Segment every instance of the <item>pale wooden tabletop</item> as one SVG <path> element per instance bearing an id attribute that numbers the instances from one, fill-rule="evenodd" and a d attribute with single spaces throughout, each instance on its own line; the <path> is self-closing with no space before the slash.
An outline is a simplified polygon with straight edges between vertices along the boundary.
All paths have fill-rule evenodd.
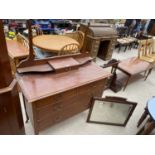
<path id="1" fill-rule="evenodd" d="M 8 40 L 6 41 L 7 45 L 8 53 L 10 57 L 14 59 L 15 58 L 20 58 L 27 57 L 29 54 L 29 50 L 25 47 L 19 42 L 15 40 Z"/>
<path id="2" fill-rule="evenodd" d="M 55 52 L 55 53 L 59 52 L 62 48 L 64 46 L 68 44 L 70 44 L 74 43 L 79 45 L 79 43 L 75 40 L 67 36 L 59 35 L 39 35 L 41 36 L 37 36 L 33 38 L 33 42 L 34 46 L 35 46 L 42 49 L 43 50 L 50 52 Z"/>

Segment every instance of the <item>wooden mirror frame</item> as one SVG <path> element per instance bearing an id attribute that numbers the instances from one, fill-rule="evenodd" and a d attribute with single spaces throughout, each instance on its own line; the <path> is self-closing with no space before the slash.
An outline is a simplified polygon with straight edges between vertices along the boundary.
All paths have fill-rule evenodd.
<path id="1" fill-rule="evenodd" d="M 72 57 L 73 58 L 81 58 L 86 57 L 86 59 L 83 59 L 83 61 L 79 63 L 76 67 L 79 67 L 88 63 L 92 61 L 93 60 L 88 52 L 82 53 L 80 53 L 69 55 L 58 56 L 46 58 L 40 59 L 35 59 L 34 51 L 33 50 L 32 33 L 32 29 L 31 24 L 32 26 L 32 21 L 30 20 L 27 21 L 29 36 L 28 34 L 29 42 L 29 54 L 28 58 L 21 61 L 17 67 L 17 71 L 19 74 L 22 73 L 28 73 L 39 72 L 37 73 L 55 72 L 55 70 L 51 64 L 49 62 L 52 60 L 68 58 Z M 62 70 L 66 70 L 65 66 Z"/>
<path id="2" fill-rule="evenodd" d="M 123 126 L 125 127 L 133 113 L 133 112 L 135 109 L 137 105 L 137 103 L 135 102 L 130 102 L 129 100 L 128 102 L 126 98 L 111 96 L 106 96 L 105 98 L 95 97 L 92 98 L 91 105 L 88 115 L 87 120 L 88 123 L 90 123 L 103 124 L 108 125 Z M 132 105 L 132 107 L 126 119 L 123 124 L 119 123 L 103 122 L 98 121 L 94 121 L 90 120 L 93 109 L 94 108 L 95 100 L 103 101 L 110 102 L 108 103 L 113 102 L 115 104 L 127 104 Z"/>

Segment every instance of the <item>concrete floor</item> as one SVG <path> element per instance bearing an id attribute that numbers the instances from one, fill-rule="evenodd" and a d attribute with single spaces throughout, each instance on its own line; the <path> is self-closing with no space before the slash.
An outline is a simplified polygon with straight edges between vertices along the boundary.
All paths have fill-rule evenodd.
<path id="1" fill-rule="evenodd" d="M 87 116 L 88 114 L 88 110 L 83 112 L 68 119 L 45 130 L 39 133 L 42 135 L 94 135 L 114 135 L 112 134 L 119 135 L 134 135 L 139 129 L 138 130 L 136 126 L 138 120 L 143 112 L 146 105 L 147 100 L 151 97 L 155 95 L 155 70 L 153 70 L 151 74 L 145 82 L 143 78 L 142 79 L 142 75 L 136 76 L 134 80 L 130 83 L 125 91 L 121 91 L 117 93 L 115 93 L 110 90 L 106 90 L 103 94 L 103 96 L 109 95 L 110 96 L 118 96 L 128 98 L 129 101 L 134 101 L 138 103 L 138 104 L 135 110 L 126 127 L 122 127 L 107 125 L 103 125 L 88 123 L 86 123 Z M 125 52 L 123 50 L 118 53 L 116 49 L 113 54 L 113 58 L 115 58 L 121 60 L 134 56 L 137 56 L 137 51 L 136 49 L 128 50 Z M 33 129 L 33 128 L 30 121 L 27 123 L 25 123 L 26 134 L 29 135 L 34 134 Z M 96 64 L 100 65 L 106 62 L 103 61 L 98 58 Z M 22 109 L 24 119 L 25 121 L 25 114 L 23 108 Z M 21 98 L 21 103 L 23 107 L 23 103 Z"/>

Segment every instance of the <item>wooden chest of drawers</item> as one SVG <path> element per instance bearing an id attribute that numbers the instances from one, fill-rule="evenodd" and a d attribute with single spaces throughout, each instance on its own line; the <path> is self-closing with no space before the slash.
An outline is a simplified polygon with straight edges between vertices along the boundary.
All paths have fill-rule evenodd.
<path id="1" fill-rule="evenodd" d="M 98 67 L 95 63 L 91 62 L 91 63 L 77 69 L 69 71 L 62 73 L 58 73 L 50 74 L 50 73 L 42 75 L 33 75 L 35 74 L 22 76 L 19 79 L 19 83 L 22 91 L 25 98 L 27 112 L 34 127 L 35 134 L 38 134 L 42 130 L 46 128 L 64 120 L 68 118 L 89 108 L 91 99 L 94 96 L 101 96 L 103 92 L 106 80 L 110 75 L 109 73 L 105 72 L 102 68 Z"/>

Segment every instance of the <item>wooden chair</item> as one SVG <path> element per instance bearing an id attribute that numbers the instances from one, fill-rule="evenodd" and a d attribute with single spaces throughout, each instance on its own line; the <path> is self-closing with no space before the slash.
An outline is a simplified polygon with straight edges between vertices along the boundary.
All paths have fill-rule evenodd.
<path id="1" fill-rule="evenodd" d="M 41 26 L 35 25 L 33 27 L 32 25 L 32 30 L 36 31 L 35 32 L 34 34 L 33 32 L 33 36 L 36 36 L 43 35 L 43 32 L 41 28 L 39 27 Z"/>
<path id="2" fill-rule="evenodd" d="M 16 37 L 18 42 L 19 42 L 27 48 L 29 49 L 29 43 L 28 39 L 24 36 L 22 34 L 18 33 Z"/>
<path id="3" fill-rule="evenodd" d="M 148 39 L 146 43 L 146 54 L 147 56 L 155 61 L 155 51 L 153 51 L 153 39 Z"/>
<path id="4" fill-rule="evenodd" d="M 81 49 L 83 45 L 84 41 L 84 33 L 81 31 L 75 31 L 77 32 L 70 33 L 66 33 L 65 35 L 76 40 L 79 44 L 79 49 Z"/>
<path id="5" fill-rule="evenodd" d="M 72 54 L 79 53 L 79 45 L 74 43 L 72 44 L 65 45 L 63 48 L 62 46 L 62 48 L 58 54 L 59 55 L 67 55 Z"/>
<path id="6" fill-rule="evenodd" d="M 148 55 L 151 51 L 151 42 L 148 40 L 150 39 L 146 40 L 141 40 L 139 41 L 138 56 L 139 59 L 146 61 L 150 63 L 151 63 L 155 62 L 155 60 L 151 57 L 148 56 Z"/>
<path id="7" fill-rule="evenodd" d="M 20 57 L 14 58 L 10 57 L 10 62 L 13 76 L 15 76 L 16 70 L 16 66 L 18 65 L 20 61 L 26 58 L 27 57 L 18 58 Z M 18 33 L 16 37 L 17 38 L 17 42 L 21 43 L 21 44 L 29 50 L 29 43 L 28 39 L 24 36 L 22 34 Z"/>

